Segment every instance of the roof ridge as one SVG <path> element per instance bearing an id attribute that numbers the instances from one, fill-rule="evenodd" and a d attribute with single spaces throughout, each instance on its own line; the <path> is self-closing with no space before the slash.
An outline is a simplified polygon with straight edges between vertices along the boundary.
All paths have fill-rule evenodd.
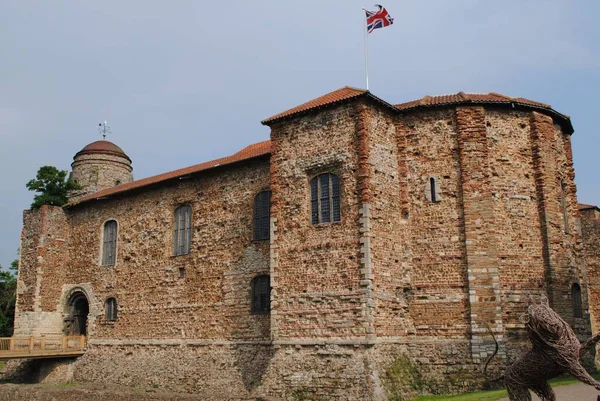
<path id="1" fill-rule="evenodd" d="M 67 203 L 66 207 L 70 207 L 82 203 L 103 198 L 156 184 L 177 178 L 186 176 L 220 166 L 227 165 L 246 160 L 270 154 L 270 140 L 267 140 L 248 145 L 234 154 L 188 166 L 147 177 L 89 194 L 88 194 L 77 200 Z"/>

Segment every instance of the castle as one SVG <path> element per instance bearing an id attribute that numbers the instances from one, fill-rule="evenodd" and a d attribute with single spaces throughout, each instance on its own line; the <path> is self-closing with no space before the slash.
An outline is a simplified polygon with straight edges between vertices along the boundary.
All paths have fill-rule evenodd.
<path id="1" fill-rule="evenodd" d="M 491 93 L 436 96 L 394 106 L 364 90 L 345 87 L 262 121 L 271 128 L 271 140 L 251 145 L 230 156 L 148 178 L 134 181 L 130 158 L 114 143 L 98 140 L 75 154 L 71 175 L 81 186 L 66 206 L 24 211 L 15 335 L 74 333 L 87 335 L 86 354 L 73 362 L 75 379 L 145 387 L 152 386 L 224 397 L 271 395 L 284 398 L 362 399 L 383 400 L 414 390 L 416 373 L 425 391 L 451 391 L 476 386 L 481 380 L 481 365 L 494 350 L 493 332 L 501 347 L 495 368 L 499 368 L 528 344 L 520 318 L 528 305 L 546 295 L 552 305 L 583 337 L 592 331 L 590 311 L 600 313 L 598 296 L 588 284 L 586 262 L 591 261 L 600 289 L 598 255 L 599 209 L 584 205 L 588 238 L 584 238 L 576 194 L 570 136 L 574 131 L 569 118 L 543 103 Z"/>

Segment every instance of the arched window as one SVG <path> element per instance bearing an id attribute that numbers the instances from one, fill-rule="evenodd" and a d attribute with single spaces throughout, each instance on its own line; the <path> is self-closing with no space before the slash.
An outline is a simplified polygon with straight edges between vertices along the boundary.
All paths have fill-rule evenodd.
<path id="1" fill-rule="evenodd" d="M 114 220 L 110 220 L 105 223 L 103 229 L 103 236 L 102 259 L 102 265 L 107 266 L 114 265 L 116 261 L 117 232 L 117 222 Z"/>
<path id="2" fill-rule="evenodd" d="M 267 240 L 270 236 L 270 205 L 271 191 L 265 190 L 257 194 L 254 200 L 254 214 L 253 219 L 254 223 L 253 232 L 253 240 Z"/>
<path id="3" fill-rule="evenodd" d="M 582 297 L 580 284 L 575 283 L 572 285 L 571 294 L 572 298 L 573 314 L 575 318 L 583 318 Z"/>
<path id="4" fill-rule="evenodd" d="M 116 321 L 117 319 L 117 302 L 115 298 L 111 297 L 112 298 L 107 298 L 105 302 L 105 320 L 108 321 Z"/>
<path id="5" fill-rule="evenodd" d="M 251 283 L 251 301 L 252 299 L 251 312 L 254 314 L 264 314 L 269 313 L 270 309 L 270 279 L 268 275 L 262 275 L 254 278 Z"/>
<path id="6" fill-rule="evenodd" d="M 340 209 L 340 180 L 335 174 L 327 173 L 314 177 L 311 181 L 311 223 L 315 224 L 333 222 L 338 222 L 341 220 Z"/>
<path id="7" fill-rule="evenodd" d="M 192 211 L 191 205 L 182 205 L 175 210 L 174 223 L 173 248 L 173 255 L 184 255 L 189 253 L 191 245 Z"/>

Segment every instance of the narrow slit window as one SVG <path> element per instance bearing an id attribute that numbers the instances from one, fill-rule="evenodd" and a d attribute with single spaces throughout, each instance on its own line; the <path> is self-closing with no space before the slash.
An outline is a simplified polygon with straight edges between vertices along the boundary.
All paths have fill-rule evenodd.
<path id="1" fill-rule="evenodd" d="M 436 181 L 434 177 L 430 177 L 429 181 L 430 187 L 430 197 L 432 202 L 437 202 L 437 194 Z"/>
<path id="2" fill-rule="evenodd" d="M 116 321 L 117 319 L 117 303 L 116 299 L 111 297 L 106 300 L 105 305 L 105 320 L 108 321 Z"/>
<path id="3" fill-rule="evenodd" d="M 110 266 L 115 264 L 116 260 L 117 233 L 117 222 L 114 220 L 109 220 L 104 224 L 103 231 L 102 266 Z"/>
<path id="4" fill-rule="evenodd" d="M 340 180 L 336 175 L 329 173 L 316 176 L 312 179 L 310 184 L 311 192 L 311 223 L 315 224 L 333 222 L 338 222 L 341 220 L 340 189 Z"/>
<path id="5" fill-rule="evenodd" d="M 575 282 L 572 286 L 571 292 L 572 298 L 573 314 L 575 318 L 583 318 L 582 297 L 581 291 L 581 287 L 576 283 Z"/>
<path id="6" fill-rule="evenodd" d="M 264 314 L 269 313 L 270 309 L 270 279 L 268 275 L 261 275 L 263 276 L 258 276 L 253 279 L 251 285 L 251 299 L 252 303 L 251 308 L 251 312 L 254 314 Z"/>
<path id="7" fill-rule="evenodd" d="M 254 214 L 253 218 L 254 222 L 253 236 L 254 240 L 268 240 L 270 237 L 270 207 L 271 191 L 266 190 L 257 194 L 254 201 Z"/>
<path id="8" fill-rule="evenodd" d="M 192 208 L 188 205 L 182 205 L 175 210 L 174 223 L 173 248 L 173 253 L 175 256 L 189 254 L 191 246 L 192 222 Z"/>
<path id="9" fill-rule="evenodd" d="M 563 216 L 564 230 L 564 232 L 568 234 L 569 232 L 569 227 L 568 212 L 567 208 L 566 189 L 566 185 L 561 179 L 560 183 L 561 193 L 561 208 Z"/>

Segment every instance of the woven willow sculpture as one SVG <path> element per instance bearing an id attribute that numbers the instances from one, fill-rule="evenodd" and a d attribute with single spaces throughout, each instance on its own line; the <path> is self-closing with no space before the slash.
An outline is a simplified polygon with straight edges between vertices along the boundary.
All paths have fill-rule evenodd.
<path id="1" fill-rule="evenodd" d="M 546 300 L 539 304 L 528 306 L 528 312 L 524 317 L 532 348 L 507 368 L 504 379 L 511 401 L 531 401 L 530 389 L 539 396 L 542 401 L 556 401 L 554 392 L 547 381 L 564 373 L 569 373 L 581 381 L 600 390 L 600 383 L 590 376 L 580 363 L 580 358 L 600 340 L 600 332 L 592 337 L 583 345 L 578 341 L 571 327 L 553 310 L 549 306 Z M 498 346 L 496 341 L 496 351 L 488 361 L 496 355 Z"/>

